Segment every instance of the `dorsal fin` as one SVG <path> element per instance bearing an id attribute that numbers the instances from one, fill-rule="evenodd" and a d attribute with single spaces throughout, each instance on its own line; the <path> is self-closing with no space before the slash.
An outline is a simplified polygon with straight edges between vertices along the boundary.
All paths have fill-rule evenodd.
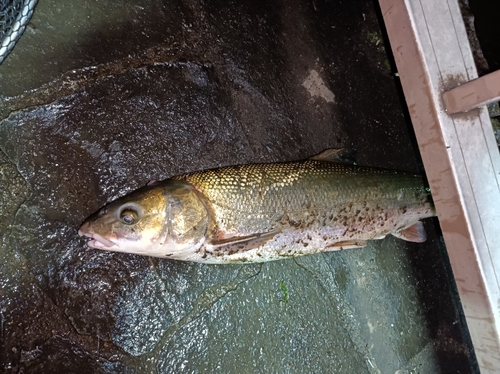
<path id="1" fill-rule="evenodd" d="M 354 165 L 356 164 L 356 150 L 351 148 L 332 148 L 324 151 L 317 155 L 310 158 L 310 160 L 324 161 Z"/>

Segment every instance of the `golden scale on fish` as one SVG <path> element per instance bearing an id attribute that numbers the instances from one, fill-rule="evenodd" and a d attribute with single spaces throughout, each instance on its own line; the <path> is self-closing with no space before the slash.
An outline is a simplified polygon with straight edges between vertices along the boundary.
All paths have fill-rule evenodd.
<path id="1" fill-rule="evenodd" d="M 426 236 L 421 219 L 436 215 L 429 189 L 423 176 L 396 171 L 358 166 L 352 162 L 352 153 L 345 149 L 330 149 L 305 161 L 231 166 L 185 174 L 166 180 L 152 183 L 106 205 L 87 219 L 80 228 L 79 234 L 90 238 L 87 244 L 90 248 L 212 264 L 255 262 L 262 262 L 321 252 L 363 247 L 369 240 L 380 239 L 389 234 L 408 241 L 425 242 Z"/>

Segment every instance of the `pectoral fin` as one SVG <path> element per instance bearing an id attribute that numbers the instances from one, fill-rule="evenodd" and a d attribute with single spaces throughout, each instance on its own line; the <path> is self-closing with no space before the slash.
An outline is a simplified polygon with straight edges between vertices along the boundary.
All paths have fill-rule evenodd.
<path id="1" fill-rule="evenodd" d="M 398 238 L 408 241 L 418 243 L 422 243 L 427 240 L 427 236 L 422 222 L 419 221 L 413 225 L 398 231 L 391 234 Z"/>
<path id="2" fill-rule="evenodd" d="M 328 149 L 315 156 L 311 157 L 310 160 L 324 161 L 354 165 L 356 164 L 356 150 L 349 148 L 341 148 L 335 149 L 331 148 L 333 149 Z"/>
<path id="3" fill-rule="evenodd" d="M 265 244 L 275 236 L 279 231 L 273 231 L 271 232 L 263 233 L 259 233 L 246 236 L 236 236 L 227 238 L 217 239 L 212 240 L 207 243 L 207 249 L 213 251 L 213 250 L 242 251 L 250 250 L 261 246 Z"/>

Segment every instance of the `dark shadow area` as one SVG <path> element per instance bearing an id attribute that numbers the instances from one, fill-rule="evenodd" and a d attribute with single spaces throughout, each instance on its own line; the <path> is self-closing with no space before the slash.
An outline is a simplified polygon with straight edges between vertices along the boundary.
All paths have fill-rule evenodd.
<path id="1" fill-rule="evenodd" d="M 393 76 L 384 45 L 384 40 L 380 30 L 378 21 L 371 2 L 342 2 L 342 7 L 336 2 L 326 2 L 318 1 L 316 7 L 319 21 L 314 27 L 314 37 L 322 54 L 331 58 L 332 51 L 353 51 L 348 54 L 334 54 L 335 58 L 328 72 L 329 80 L 335 83 L 335 91 L 339 97 L 348 97 L 348 100 L 339 100 L 337 107 L 337 121 L 347 134 L 342 145 L 357 148 L 360 164 L 375 165 L 395 169 L 410 171 L 419 171 L 411 154 L 413 148 L 400 106 L 398 96 L 394 94 Z M 356 22 L 346 22 L 354 18 Z"/>
<path id="2" fill-rule="evenodd" d="M 475 19 L 474 22 L 476 33 L 480 43 L 483 54 L 489 65 L 490 72 L 495 71 L 500 69 L 500 28 L 498 27 L 500 14 L 500 2 L 493 0 L 470 0 L 469 3 L 470 9 L 473 14 Z"/>

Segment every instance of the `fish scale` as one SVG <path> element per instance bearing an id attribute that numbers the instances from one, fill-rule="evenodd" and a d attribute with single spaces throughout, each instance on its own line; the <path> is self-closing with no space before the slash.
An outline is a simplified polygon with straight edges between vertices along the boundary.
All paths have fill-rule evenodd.
<path id="1" fill-rule="evenodd" d="M 187 181 L 197 188 L 210 202 L 214 210 L 219 230 L 232 234 L 247 234 L 261 230 L 271 230 L 279 218 L 286 214 L 294 216 L 301 222 L 309 211 L 318 215 L 337 212 L 355 202 L 368 206 L 373 205 L 372 209 L 379 207 L 386 209 L 396 209 L 403 207 L 410 209 L 415 206 L 420 206 L 429 202 L 429 193 L 425 186 L 425 181 L 423 176 L 387 170 L 313 160 L 298 162 L 233 166 L 200 172 L 195 172 L 173 178 Z"/>

